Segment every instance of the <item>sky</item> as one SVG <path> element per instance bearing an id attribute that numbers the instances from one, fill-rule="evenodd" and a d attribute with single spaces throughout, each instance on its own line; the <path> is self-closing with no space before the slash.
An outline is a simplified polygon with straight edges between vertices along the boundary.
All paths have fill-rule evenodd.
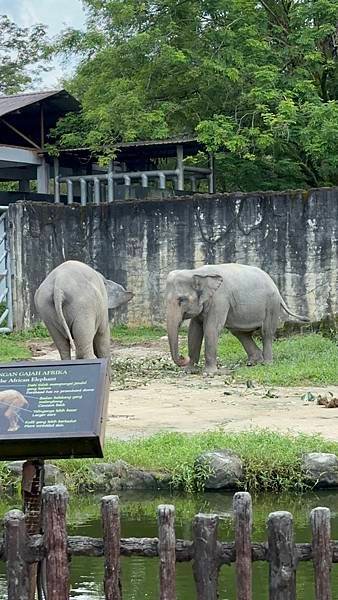
<path id="1" fill-rule="evenodd" d="M 42 23 L 48 26 L 48 32 L 50 36 L 54 36 L 67 26 L 71 26 L 79 29 L 83 28 L 85 21 L 85 14 L 83 10 L 81 0 L 0 0 L 0 14 L 6 14 L 16 23 L 21 26 L 27 27 L 37 23 Z M 52 69 L 42 75 L 41 82 L 38 86 L 39 89 L 53 89 L 61 87 L 60 78 L 71 73 L 71 65 L 67 70 L 60 60 L 53 60 Z"/>

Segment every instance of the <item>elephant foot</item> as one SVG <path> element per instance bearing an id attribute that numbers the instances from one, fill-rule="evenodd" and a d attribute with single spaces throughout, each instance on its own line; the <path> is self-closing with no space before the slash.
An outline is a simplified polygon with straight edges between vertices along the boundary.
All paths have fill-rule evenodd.
<path id="1" fill-rule="evenodd" d="M 255 356 L 250 356 L 248 357 L 247 366 L 254 366 L 259 364 L 263 364 L 265 362 L 263 356 L 264 355 L 259 355 Z"/>
<path id="2" fill-rule="evenodd" d="M 188 374 L 198 374 L 200 371 L 200 367 L 199 369 L 198 365 L 191 364 L 186 367 L 185 368 L 185 373 Z"/>
<path id="3" fill-rule="evenodd" d="M 203 372 L 203 376 L 206 377 L 213 377 L 217 372 L 217 367 L 215 366 L 214 366 L 205 367 L 205 368 Z"/>

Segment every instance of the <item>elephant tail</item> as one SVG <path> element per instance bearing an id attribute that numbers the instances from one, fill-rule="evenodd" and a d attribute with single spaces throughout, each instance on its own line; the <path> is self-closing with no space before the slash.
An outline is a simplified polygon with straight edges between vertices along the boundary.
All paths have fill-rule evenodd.
<path id="1" fill-rule="evenodd" d="M 58 319 L 62 326 L 70 343 L 71 349 L 75 352 L 76 350 L 74 341 L 64 315 L 62 307 L 64 299 L 64 293 L 62 289 L 55 287 L 54 292 L 54 304 Z"/>
<path id="2" fill-rule="evenodd" d="M 282 297 L 281 300 L 281 306 L 287 313 L 295 318 L 299 321 L 304 322 L 310 322 L 310 320 L 308 317 L 302 316 L 299 315 L 292 312 L 288 307 Z"/>

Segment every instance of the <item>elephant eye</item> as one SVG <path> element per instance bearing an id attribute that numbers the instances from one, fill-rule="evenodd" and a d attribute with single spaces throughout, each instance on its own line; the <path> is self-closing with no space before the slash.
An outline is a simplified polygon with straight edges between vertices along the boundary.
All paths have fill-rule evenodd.
<path id="1" fill-rule="evenodd" d="M 179 297 L 178 298 L 178 304 L 181 305 L 188 300 L 188 297 L 186 296 L 181 296 Z"/>

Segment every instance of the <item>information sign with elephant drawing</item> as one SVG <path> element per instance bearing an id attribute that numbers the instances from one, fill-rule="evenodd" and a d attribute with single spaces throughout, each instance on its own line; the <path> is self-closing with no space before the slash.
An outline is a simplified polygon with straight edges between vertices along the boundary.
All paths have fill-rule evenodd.
<path id="1" fill-rule="evenodd" d="M 9 364 L 0 366 L 0 453 L 2 459 L 37 458 L 101 457 L 103 453 L 104 424 L 106 408 L 106 375 L 107 361 L 103 359 L 48 362 L 41 361 Z"/>

